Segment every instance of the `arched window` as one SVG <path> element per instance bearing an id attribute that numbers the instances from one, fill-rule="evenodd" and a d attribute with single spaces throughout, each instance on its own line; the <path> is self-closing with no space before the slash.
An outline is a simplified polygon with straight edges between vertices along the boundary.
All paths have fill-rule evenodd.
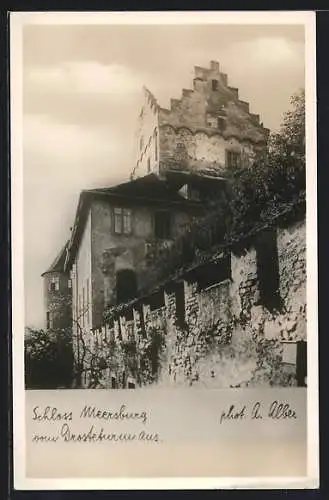
<path id="1" fill-rule="evenodd" d="M 130 269 L 122 269 L 117 272 L 116 277 L 116 294 L 117 304 L 124 303 L 136 297 L 137 293 L 137 280 L 136 275 L 134 271 Z"/>

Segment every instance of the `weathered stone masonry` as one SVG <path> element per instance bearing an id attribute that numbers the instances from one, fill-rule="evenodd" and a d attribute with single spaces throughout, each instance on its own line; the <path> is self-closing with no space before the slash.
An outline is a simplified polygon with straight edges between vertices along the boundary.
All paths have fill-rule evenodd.
<path id="1" fill-rule="evenodd" d="M 305 373 L 297 365 L 306 340 L 306 269 L 305 218 L 300 218 L 283 224 L 279 223 L 269 232 L 275 235 L 278 267 L 275 267 L 274 257 L 267 253 L 265 284 L 267 279 L 271 286 L 271 269 L 276 270 L 279 287 L 270 291 L 273 297 L 280 297 L 271 306 L 264 295 L 257 243 L 257 234 L 249 244 L 230 248 L 229 252 L 219 249 L 205 262 L 185 272 L 148 295 L 112 309 L 106 327 L 90 334 L 89 342 L 96 362 L 100 356 L 104 366 L 93 381 L 99 387 L 133 387 L 154 384 L 161 386 L 239 387 L 263 384 L 303 384 Z M 90 383 L 92 375 L 86 362 L 86 384 Z"/>

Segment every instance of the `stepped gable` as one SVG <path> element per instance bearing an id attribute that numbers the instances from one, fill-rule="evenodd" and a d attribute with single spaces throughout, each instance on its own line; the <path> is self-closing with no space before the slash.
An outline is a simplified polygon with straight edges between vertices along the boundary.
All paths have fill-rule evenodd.
<path id="1" fill-rule="evenodd" d="M 221 124 L 220 131 L 224 138 L 236 137 L 238 139 L 258 143 L 266 142 L 270 131 L 262 126 L 258 114 L 250 113 L 250 107 L 248 103 L 240 99 L 238 89 L 229 85 L 227 74 L 220 71 L 218 62 L 212 61 L 209 68 L 194 66 L 193 89 L 183 89 L 181 98 L 171 98 L 170 109 L 159 108 L 159 126 L 170 125 L 176 130 L 182 127 L 187 127 L 193 134 L 201 130 L 209 135 L 217 133 L 209 123 L 212 118 L 219 119 Z"/>

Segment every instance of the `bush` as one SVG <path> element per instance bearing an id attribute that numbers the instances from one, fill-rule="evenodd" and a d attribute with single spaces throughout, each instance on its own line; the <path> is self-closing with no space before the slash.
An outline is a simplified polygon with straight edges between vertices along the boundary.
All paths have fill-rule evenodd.
<path id="1" fill-rule="evenodd" d="M 25 383 L 26 389 L 46 389 L 69 388 L 72 386 L 73 371 L 73 355 L 70 330 L 49 331 L 28 329 L 28 334 L 25 340 Z"/>

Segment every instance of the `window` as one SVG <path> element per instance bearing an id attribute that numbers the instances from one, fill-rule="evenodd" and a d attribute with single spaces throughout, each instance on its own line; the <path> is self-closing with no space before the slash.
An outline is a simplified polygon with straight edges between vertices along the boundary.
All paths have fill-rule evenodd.
<path id="1" fill-rule="evenodd" d="M 137 280 L 136 275 L 134 271 L 130 269 L 123 269 L 118 271 L 116 275 L 116 294 L 117 304 L 125 303 L 137 296 Z"/>
<path id="2" fill-rule="evenodd" d="M 218 124 L 218 121 L 216 117 L 208 117 L 207 120 L 207 124 L 208 126 L 213 128 L 217 128 Z"/>
<path id="3" fill-rule="evenodd" d="M 128 389 L 135 389 L 135 383 L 134 383 L 130 381 L 128 381 Z"/>
<path id="4" fill-rule="evenodd" d="M 154 134 L 155 150 L 155 161 L 159 160 L 158 159 L 158 134 L 157 129 L 155 129 Z"/>
<path id="5" fill-rule="evenodd" d="M 70 279 L 68 279 L 68 288 L 71 289 L 72 287 L 72 280 Z"/>
<path id="6" fill-rule="evenodd" d="M 131 210 L 129 209 L 119 208 L 115 208 L 114 211 L 114 232 L 120 234 L 130 234 L 131 232 Z"/>
<path id="7" fill-rule="evenodd" d="M 50 282 L 49 285 L 49 291 L 53 292 L 54 291 L 59 291 L 59 287 L 60 283 L 59 277 L 52 277 Z"/>
<path id="8" fill-rule="evenodd" d="M 276 309 L 279 310 L 281 305 L 281 301 L 279 289 L 279 270 L 277 244 L 276 232 L 275 230 L 267 229 L 257 236 L 256 244 L 257 266 L 257 272 L 259 285 L 260 301 L 263 306 L 270 310 Z"/>
<path id="9" fill-rule="evenodd" d="M 213 79 L 212 82 L 212 90 L 214 91 L 218 90 L 218 82 L 219 84 L 218 80 Z"/>
<path id="10" fill-rule="evenodd" d="M 159 211 L 154 214 L 154 229 L 155 237 L 162 239 L 167 239 L 171 237 L 171 217 L 169 212 L 165 211 Z"/>
<path id="11" fill-rule="evenodd" d="M 152 311 L 160 308 L 164 306 L 165 304 L 164 295 L 164 291 L 162 290 L 159 291 L 154 293 L 155 294 L 150 295 L 149 300 L 150 310 Z"/>
<path id="12" fill-rule="evenodd" d="M 48 331 L 51 327 L 51 313 L 48 311 L 47 310 L 46 317 L 46 327 Z"/>
<path id="13" fill-rule="evenodd" d="M 231 151 L 227 150 L 226 153 L 226 163 L 228 168 L 235 168 L 240 166 L 241 160 L 241 153 L 239 152 Z"/>
<path id="14" fill-rule="evenodd" d="M 148 158 L 147 161 L 147 172 L 150 173 L 151 171 L 151 167 L 150 158 Z"/>
<path id="15" fill-rule="evenodd" d="M 191 200 L 197 201 L 200 200 L 200 193 L 199 189 L 195 188 L 196 187 L 189 186 L 188 189 L 188 198 Z"/>

